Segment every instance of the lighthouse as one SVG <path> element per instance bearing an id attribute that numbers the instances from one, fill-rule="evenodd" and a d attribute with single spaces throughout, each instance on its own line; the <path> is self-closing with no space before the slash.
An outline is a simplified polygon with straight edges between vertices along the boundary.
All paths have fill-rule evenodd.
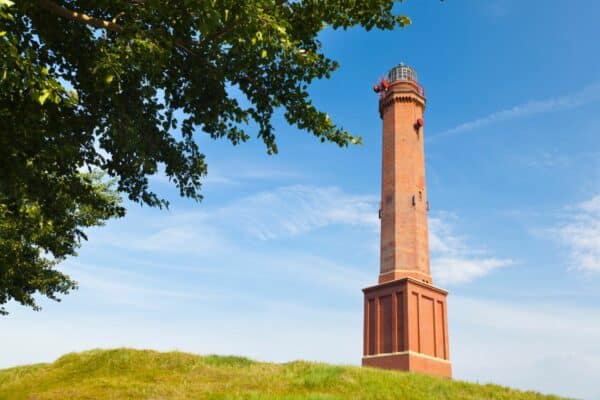
<path id="1" fill-rule="evenodd" d="M 378 284 L 364 289 L 364 343 L 362 364 L 366 366 L 409 371 L 451 377 L 451 366 L 449 355 L 446 291 L 433 285 L 430 272 L 428 230 L 428 220 L 429 202 L 426 189 L 424 143 L 424 113 L 426 101 L 423 87 L 419 84 L 415 70 L 401 63 L 392 69 L 373 89 L 379 96 L 379 114 L 382 120 L 382 164 L 381 197 L 379 213 L 381 221 L 380 252 L 380 268 Z"/>

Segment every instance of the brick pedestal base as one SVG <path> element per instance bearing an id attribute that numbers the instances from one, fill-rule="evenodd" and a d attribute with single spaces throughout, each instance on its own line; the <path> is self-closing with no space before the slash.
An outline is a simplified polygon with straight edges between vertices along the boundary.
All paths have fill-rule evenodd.
<path id="1" fill-rule="evenodd" d="M 447 292 L 431 285 L 411 278 L 403 278 L 363 289 L 365 296 L 364 346 L 362 365 L 366 366 L 417 372 L 448 377 L 451 377 L 451 365 L 449 357 L 446 300 Z"/>
<path id="2" fill-rule="evenodd" d="M 450 361 L 432 357 L 425 356 L 421 354 L 408 352 L 401 353 L 383 354 L 363 357 L 362 364 L 364 366 L 386 369 L 408 371 L 440 376 L 446 377 L 450 378 L 452 374 Z"/>

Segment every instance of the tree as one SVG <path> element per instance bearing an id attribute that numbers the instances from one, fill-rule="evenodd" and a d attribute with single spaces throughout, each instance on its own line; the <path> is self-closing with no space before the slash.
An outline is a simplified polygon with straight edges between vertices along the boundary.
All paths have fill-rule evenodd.
<path id="1" fill-rule="evenodd" d="M 287 122 L 315 135 L 320 141 L 346 146 L 360 141 L 313 106 L 306 87 L 315 79 L 328 78 L 339 65 L 322 54 L 317 34 L 327 26 L 339 29 L 354 27 L 391 29 L 411 23 L 407 17 L 393 12 L 394 0 L 252 0 L 18 0 L 0 0 L 0 206 L 1 246 L 16 246 L 14 252 L 0 255 L 0 305 L 12 299 L 35 306 L 30 294 L 36 290 L 49 297 L 74 287 L 69 278 L 52 270 L 52 265 L 73 252 L 83 233 L 80 229 L 124 213 L 107 187 L 80 174 L 83 169 L 103 171 L 116 182 L 116 190 L 135 202 L 158 207 L 169 205 L 148 187 L 148 177 L 162 169 L 184 197 L 201 200 L 201 180 L 208 168 L 193 136 L 202 132 L 215 139 L 227 138 L 234 146 L 248 140 L 252 131 L 263 141 L 269 154 L 278 153 L 271 119 L 275 109 L 283 109 Z M 42 285 L 34 282 L 44 273 L 52 277 Z M 241 92 L 248 101 L 241 102 L 231 92 Z M 51 226 L 48 231 L 36 231 L 36 224 Z M 46 261 L 39 261 L 42 253 L 51 257 Z"/>
<path id="2" fill-rule="evenodd" d="M 55 182 L 56 189 L 46 194 L 32 192 L 26 185 L 5 185 L 3 181 L 0 192 L 0 314 L 7 314 L 3 304 L 12 299 L 36 310 L 40 309 L 32 295 L 39 293 L 57 301 L 57 293 L 66 294 L 77 285 L 65 274 L 52 268 L 69 256 L 76 255 L 76 250 L 82 240 L 87 238 L 82 228 L 102 225 L 108 218 L 124 216 L 125 211 L 120 205 L 120 198 L 117 192 L 112 189 L 113 182 L 102 180 L 102 173 L 96 170 L 92 173 L 81 173 L 74 177 L 43 176 L 42 179 Z M 41 186 L 31 181 L 37 178 L 29 176 L 29 186 L 37 187 Z M 25 171 L 23 175 L 29 175 L 30 171 Z"/>

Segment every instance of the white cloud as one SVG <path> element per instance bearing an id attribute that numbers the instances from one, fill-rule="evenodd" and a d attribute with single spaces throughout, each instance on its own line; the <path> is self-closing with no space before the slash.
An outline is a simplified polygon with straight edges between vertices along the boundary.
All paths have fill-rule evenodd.
<path id="1" fill-rule="evenodd" d="M 487 275 L 496 269 L 514 264 L 511 260 L 507 259 L 487 258 L 475 258 L 471 259 L 464 257 L 437 257 L 432 260 L 432 266 L 436 280 L 443 284 L 452 284 L 467 283 L 481 277 Z"/>
<path id="2" fill-rule="evenodd" d="M 430 250 L 432 253 L 443 254 L 456 254 L 467 251 L 464 244 L 465 238 L 460 236 L 456 236 L 453 230 L 452 224 L 457 218 L 455 214 L 441 212 L 437 214 L 438 216 L 429 218 L 429 234 Z"/>
<path id="3" fill-rule="evenodd" d="M 286 239 L 330 226 L 354 226 L 368 228 L 366 235 L 372 239 L 373 247 L 378 252 L 379 221 L 376 212 L 376 198 L 372 196 L 349 194 L 336 187 L 324 187 L 300 185 L 291 185 L 244 197 L 224 206 L 199 212 L 173 212 L 169 215 L 132 223 L 128 220 L 128 226 L 134 226 L 138 231 L 128 233 L 108 234 L 98 241 L 94 238 L 92 242 L 140 251 L 188 254 L 210 254 L 215 257 L 227 255 L 234 251 L 256 260 L 264 258 L 252 249 L 256 240 L 263 242 Z M 485 251 L 471 245 L 465 237 L 455 234 L 453 222 L 458 219 L 450 213 L 441 213 L 429 219 L 430 235 L 431 267 L 435 280 L 442 284 L 454 284 L 467 283 L 513 263 L 510 259 L 491 257 Z M 294 260 L 303 260 L 307 268 L 298 270 L 299 275 L 310 274 L 311 266 L 318 265 L 320 270 L 332 268 L 330 261 L 324 264 L 316 255 L 293 255 Z M 365 283 L 362 276 L 354 276 L 344 286 L 348 287 L 360 282 Z M 273 264 L 270 260 L 262 260 L 265 265 Z M 287 269 L 291 268 L 290 261 L 286 260 Z"/>
<path id="4" fill-rule="evenodd" d="M 507 291 L 501 301 L 495 301 L 451 295 L 448 308 L 450 325 L 451 355 L 455 377 L 483 383 L 495 383 L 523 389 L 535 390 L 565 396 L 589 399 L 600 399 L 600 391 L 597 384 L 597 375 L 600 368 L 600 345 L 597 339 L 600 335 L 600 313 L 598 309 L 582 307 L 568 302 L 563 303 L 546 299 L 541 302 L 528 298 L 523 302 Z"/>
<path id="5" fill-rule="evenodd" d="M 561 151 L 540 149 L 524 154 L 514 154 L 509 156 L 509 160 L 512 162 L 516 162 L 530 168 L 561 168 L 573 166 L 579 166 L 581 162 L 587 159 L 600 159 L 600 152 L 584 152 L 572 154 L 565 153 Z"/>
<path id="6" fill-rule="evenodd" d="M 563 244 L 569 247 L 573 268 L 586 271 L 600 272 L 600 195 L 598 195 L 587 201 L 570 208 L 571 211 L 569 221 L 552 231 L 557 233 L 557 237 L 561 240 Z"/>
<path id="7" fill-rule="evenodd" d="M 521 118 L 533 115 L 572 109 L 600 100 L 600 84 L 596 84 L 585 87 L 578 92 L 560 97 L 543 100 L 533 101 L 507 109 L 495 112 L 486 116 L 464 123 L 440 133 L 436 135 L 430 136 L 431 140 L 455 134 L 474 130 L 496 123 L 514 119 Z"/>
<path id="8" fill-rule="evenodd" d="M 579 207 L 584 211 L 589 213 L 593 213 L 597 215 L 600 214 L 600 195 L 598 195 L 593 198 L 580 204 Z"/>
<path id="9" fill-rule="evenodd" d="M 323 287 L 352 295 L 356 294 L 358 289 L 372 284 L 376 277 L 376 267 L 370 270 L 350 265 L 343 265 L 338 262 L 313 254 L 285 252 L 281 252 L 264 256 L 254 254 L 250 255 L 256 264 L 262 264 L 261 268 L 286 277 L 291 281 L 298 281 L 316 287 Z M 250 258 L 247 253 L 245 258 Z"/>
<path id="10" fill-rule="evenodd" d="M 241 198 L 224 206 L 200 211 L 173 211 L 169 214 L 151 218 L 143 218 L 135 222 L 131 221 L 137 217 L 129 215 L 123 228 L 132 227 L 137 230 L 135 235 L 130 234 L 127 239 L 119 235 L 106 234 L 98 241 L 137 250 L 162 251 L 191 251 L 192 244 L 196 251 L 221 250 L 231 245 L 232 237 L 240 233 L 265 241 L 300 235 L 321 228 L 334 225 L 343 226 L 366 226 L 374 232 L 380 229 L 375 196 L 349 194 L 336 187 L 323 187 L 303 185 L 292 185 L 261 192 Z"/>
<path id="11" fill-rule="evenodd" d="M 349 194 L 336 187 L 321 187 L 301 185 L 294 185 L 279 188 L 240 199 L 216 212 L 216 221 L 225 218 L 229 220 L 239 228 L 262 240 L 268 240 L 297 235 L 330 225 L 363 225 L 377 229 L 379 225 L 375 197 L 369 196 Z"/>
<path id="12" fill-rule="evenodd" d="M 261 180 L 291 179 L 297 179 L 303 177 L 299 173 L 287 170 L 283 170 L 279 168 L 275 169 L 273 168 L 269 169 L 265 168 L 252 167 L 250 168 L 245 168 L 239 173 L 241 178 L 245 178 Z"/>
<path id="13" fill-rule="evenodd" d="M 85 246 L 93 246 L 99 248 L 103 246 L 109 246 L 130 251 L 178 254 L 199 254 L 209 252 L 217 252 L 225 250 L 229 244 L 228 238 L 220 232 L 218 228 L 211 226 L 203 215 L 198 215 L 194 218 L 185 219 L 175 214 L 169 214 L 153 218 L 143 218 L 138 220 L 132 215 L 125 219 L 114 224 L 109 228 L 96 229 L 90 235 L 90 242 Z"/>
<path id="14" fill-rule="evenodd" d="M 511 155 L 509 160 L 515 161 L 528 167 L 533 168 L 565 167 L 571 164 L 576 157 L 551 151 L 538 150 L 532 153 L 517 155 Z"/>
<path id="15" fill-rule="evenodd" d="M 202 181 L 203 184 L 212 185 L 236 185 L 238 182 L 231 177 L 226 176 L 220 173 L 211 170 L 207 174 Z"/>
<path id="16" fill-rule="evenodd" d="M 294 236 L 302 235 L 318 244 L 317 234 L 310 233 L 321 228 L 336 226 L 342 229 L 349 226 L 360 227 L 357 231 L 365 240 L 353 246 L 355 252 L 367 244 L 376 242 L 379 224 L 374 197 L 349 194 L 336 187 L 292 185 L 244 197 L 221 207 L 207 208 L 202 211 L 171 211 L 166 214 L 155 214 L 149 217 L 146 213 L 136 212 L 129 215 L 127 221 L 116 221 L 103 229 L 94 231 L 89 244 L 102 253 L 107 248 L 132 254 L 123 264 L 148 273 L 164 271 L 194 274 L 198 280 L 214 279 L 225 281 L 245 279 L 283 285 L 295 284 L 325 287 L 330 290 L 353 293 L 376 277 L 377 265 L 371 267 L 372 277 L 363 264 L 355 265 L 329 260 L 326 255 L 329 251 L 317 247 L 300 251 L 286 244 L 268 242 L 288 239 L 295 243 Z M 131 279 L 131 284 L 117 288 L 110 284 L 109 289 L 120 290 L 122 294 L 111 296 L 117 299 L 126 299 L 146 291 L 142 288 L 152 284 L 139 285 L 138 279 Z M 104 283 L 87 279 L 88 287 L 98 290 L 107 288 Z M 117 281 L 123 283 L 123 278 L 107 276 L 104 282 Z M 147 268 L 150 260 L 152 269 Z"/>
<path id="17" fill-rule="evenodd" d="M 513 261 L 509 259 L 503 259 L 487 256 L 486 252 L 470 246 L 466 238 L 455 234 L 452 222 L 456 217 L 451 214 L 443 213 L 438 217 L 430 217 L 429 223 L 431 262 L 431 268 L 434 279 L 442 285 L 467 283 L 484 276 L 499 268 L 511 265 Z"/>

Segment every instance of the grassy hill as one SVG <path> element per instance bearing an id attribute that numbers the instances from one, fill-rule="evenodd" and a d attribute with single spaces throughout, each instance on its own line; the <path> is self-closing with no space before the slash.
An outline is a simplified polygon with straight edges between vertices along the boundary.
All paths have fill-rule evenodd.
<path id="1" fill-rule="evenodd" d="M 364 399 L 389 399 L 417 400 L 442 399 L 508 399 L 512 400 L 559 399 L 553 396 L 545 396 L 531 392 L 522 392 L 494 385 L 480 385 L 414 374 L 297 361 L 284 364 L 262 363 L 239 357 L 221 356 L 200 356 L 177 352 L 164 353 L 126 349 L 96 350 L 65 355 L 52 364 L 41 364 L 0 370 L 0 399 L 14 400 L 79 399 L 146 399 L 151 400 L 174 399 Z"/>

